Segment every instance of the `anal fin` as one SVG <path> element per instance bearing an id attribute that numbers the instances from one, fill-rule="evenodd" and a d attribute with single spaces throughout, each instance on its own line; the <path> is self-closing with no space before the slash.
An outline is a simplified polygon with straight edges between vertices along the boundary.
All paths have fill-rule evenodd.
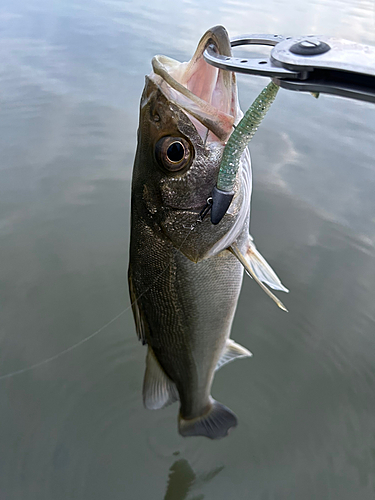
<path id="1" fill-rule="evenodd" d="M 251 357 L 252 353 L 244 347 L 238 344 L 232 340 L 228 338 L 224 351 L 217 364 L 215 370 L 217 370 L 226 364 L 238 358 Z"/>
<path id="2" fill-rule="evenodd" d="M 167 376 L 157 360 L 155 355 L 150 346 L 148 346 L 148 350 L 146 358 L 146 368 L 143 386 L 143 398 L 144 406 L 148 409 L 160 409 L 178 400 L 178 394 L 177 389 L 173 381 Z"/>
<path id="3" fill-rule="evenodd" d="M 283 286 L 280 280 L 271 267 L 257 250 L 249 234 L 245 252 L 241 252 L 235 241 L 229 248 L 229 249 L 238 259 L 244 267 L 247 272 L 267 294 L 282 310 L 287 311 L 286 307 L 284 305 L 265 285 L 267 285 L 273 289 L 282 291 L 289 292 L 287 288 Z"/>

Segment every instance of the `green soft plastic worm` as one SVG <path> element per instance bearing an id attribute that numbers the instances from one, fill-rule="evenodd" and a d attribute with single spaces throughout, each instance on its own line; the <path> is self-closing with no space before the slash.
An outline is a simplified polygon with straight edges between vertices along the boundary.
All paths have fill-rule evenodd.
<path id="1" fill-rule="evenodd" d="M 213 193 L 213 203 L 211 213 L 211 219 L 212 223 L 217 224 L 225 214 L 233 197 L 233 192 L 237 173 L 239 169 L 241 157 L 246 147 L 254 135 L 260 124 L 274 100 L 280 87 L 272 82 L 262 91 L 254 101 L 234 130 L 229 139 L 225 147 L 220 165 L 217 183 Z M 217 202 L 215 207 L 215 201 Z"/>

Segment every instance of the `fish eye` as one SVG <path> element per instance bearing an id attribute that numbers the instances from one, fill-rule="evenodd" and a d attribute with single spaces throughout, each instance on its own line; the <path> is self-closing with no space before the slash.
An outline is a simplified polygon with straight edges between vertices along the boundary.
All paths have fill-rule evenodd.
<path id="1" fill-rule="evenodd" d="M 183 145 L 181 142 L 175 141 L 168 147 L 167 152 L 167 156 L 168 160 L 174 163 L 178 163 L 184 158 L 185 154 L 185 150 Z"/>
<path id="2" fill-rule="evenodd" d="M 181 170 L 190 164 L 192 156 L 191 151 L 192 149 L 190 144 L 184 138 L 167 136 L 162 138 L 156 143 L 155 150 L 155 155 L 158 162 L 161 167 L 169 171 L 174 172 Z"/>

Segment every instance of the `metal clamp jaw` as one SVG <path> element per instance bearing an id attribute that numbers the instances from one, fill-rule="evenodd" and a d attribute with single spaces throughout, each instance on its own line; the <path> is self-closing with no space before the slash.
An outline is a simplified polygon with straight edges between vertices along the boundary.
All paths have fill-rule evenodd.
<path id="1" fill-rule="evenodd" d="M 375 47 L 356 43 L 346 40 L 323 36 L 284 37 L 279 35 L 244 35 L 231 40 L 231 47 L 247 45 L 268 45 L 273 47 L 269 58 L 240 58 L 223 56 L 216 53 L 213 47 L 209 46 L 204 53 L 205 60 L 213 66 L 237 72 L 270 77 L 282 88 L 299 91 L 332 94 L 364 101 L 375 102 Z"/>

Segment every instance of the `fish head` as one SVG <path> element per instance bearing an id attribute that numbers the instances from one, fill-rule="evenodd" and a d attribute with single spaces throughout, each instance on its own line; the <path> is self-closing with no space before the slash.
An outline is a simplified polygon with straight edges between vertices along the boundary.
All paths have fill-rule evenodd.
<path id="1" fill-rule="evenodd" d="M 213 226 L 208 217 L 198 224 L 199 214 L 206 205 L 216 183 L 224 146 L 235 125 L 242 116 L 238 103 L 235 73 L 215 68 L 204 61 L 203 52 L 210 45 L 221 55 L 232 55 L 227 31 L 220 25 L 206 32 L 199 43 L 193 58 L 187 64 L 162 56 L 153 57 L 153 71 L 147 78 L 140 105 L 140 123 L 138 131 L 138 144 L 133 173 L 132 197 L 134 210 L 155 231 L 172 241 L 173 245 L 190 259 L 196 262 L 220 252 L 234 241 L 248 219 L 251 185 L 250 161 L 248 153 L 243 156 L 243 168 L 238 174 L 233 201 L 227 213 L 217 226 Z"/>

